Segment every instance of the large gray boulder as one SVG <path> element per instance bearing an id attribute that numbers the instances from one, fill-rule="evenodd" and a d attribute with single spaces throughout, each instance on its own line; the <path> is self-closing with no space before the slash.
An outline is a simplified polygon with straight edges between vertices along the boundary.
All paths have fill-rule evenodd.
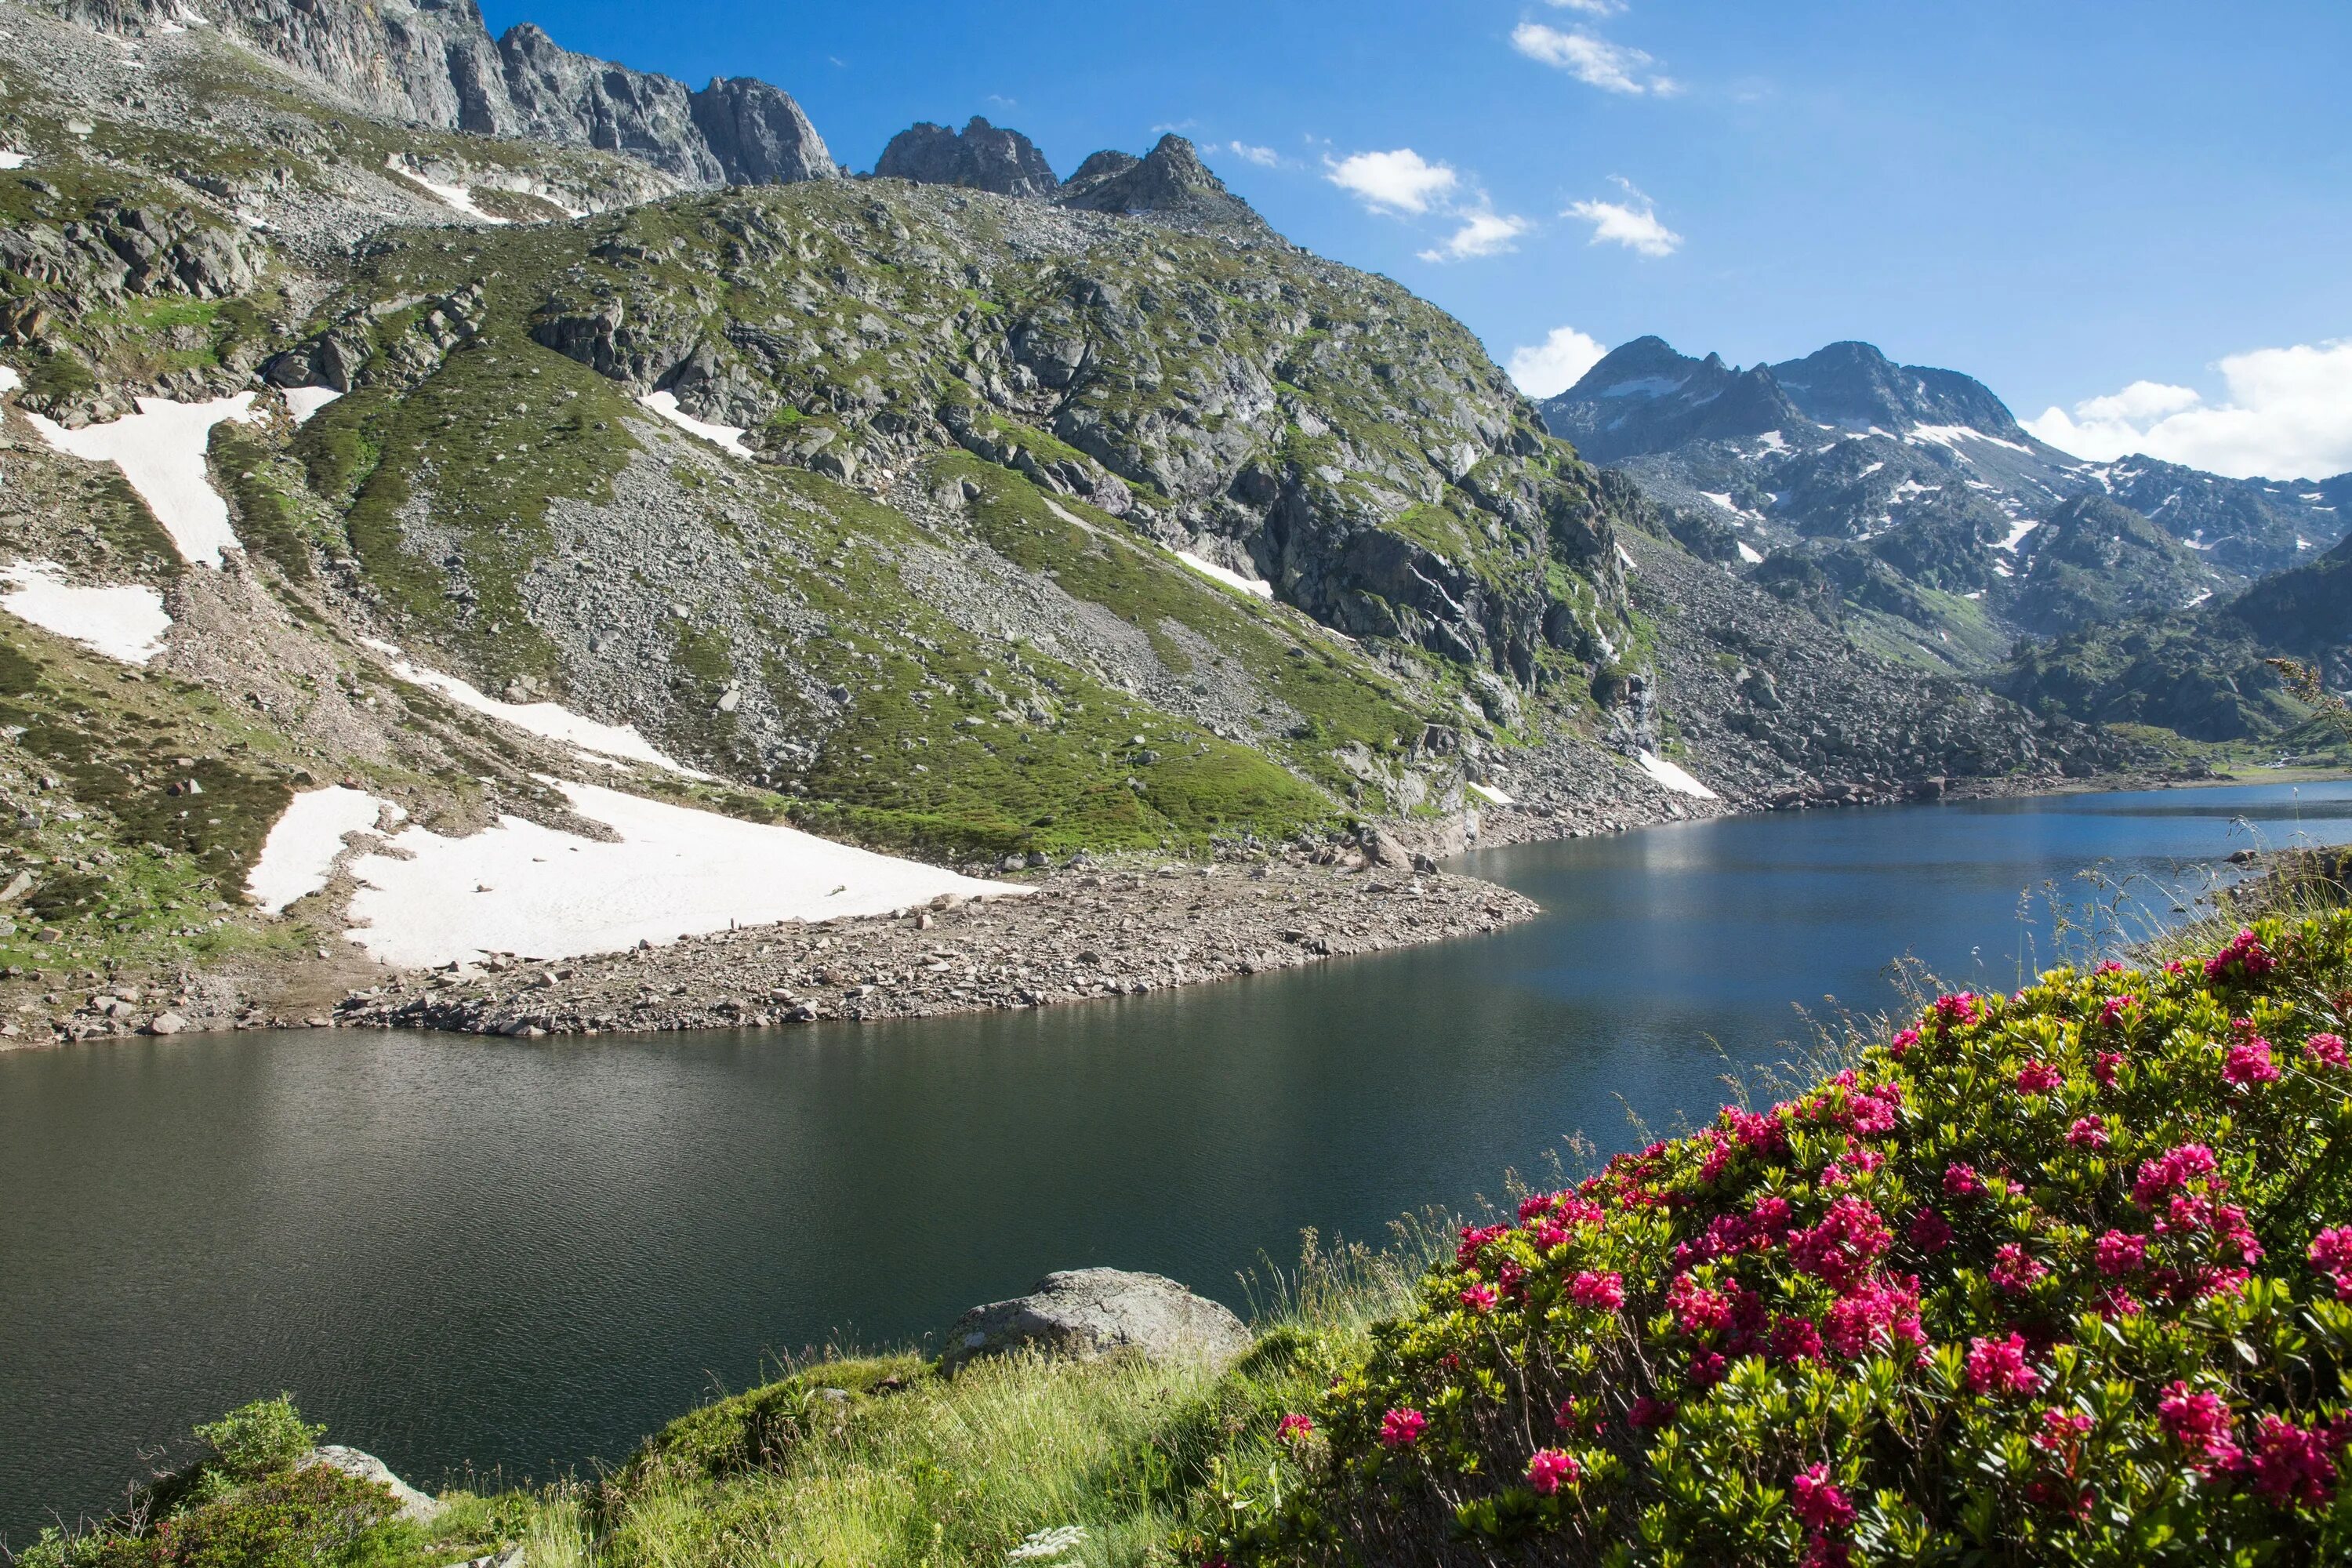
<path id="1" fill-rule="evenodd" d="M 1176 1281 L 1154 1275 L 1099 1268 L 1049 1274 L 1028 1295 L 971 1309 L 949 1330 L 940 1365 L 949 1374 L 970 1361 L 1032 1349 L 1056 1359 L 1089 1360 L 1121 1352 L 1132 1352 L 1156 1361 L 1195 1358 L 1223 1363 L 1248 1349 L 1253 1337 L 1234 1314 L 1222 1304 L 1199 1297 Z"/>
<path id="2" fill-rule="evenodd" d="M 309 1455 L 305 1465 L 326 1465 L 358 1479 L 380 1484 L 387 1488 L 400 1505 L 400 1518 L 420 1523 L 430 1522 L 441 1510 L 442 1505 L 432 1497 L 407 1484 L 383 1460 L 362 1450 L 340 1445 L 321 1445 Z"/>

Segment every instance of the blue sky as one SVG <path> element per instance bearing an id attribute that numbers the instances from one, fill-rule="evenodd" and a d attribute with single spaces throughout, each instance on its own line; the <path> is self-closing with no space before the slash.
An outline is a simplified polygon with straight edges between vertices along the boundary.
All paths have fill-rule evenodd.
<path id="1" fill-rule="evenodd" d="M 1466 320 L 1500 361 L 1544 342 L 1614 344 L 1645 332 L 1743 363 L 1800 355 L 1837 338 L 1867 338 L 1900 359 L 1976 374 L 2027 418 L 2053 407 L 2077 450 L 2129 445 L 2238 471 L 2352 468 L 2352 5 L 2338 0 L 2173 4 L 2166 0 L 1474 0 L 1161 5 L 932 3 L 745 9 L 706 0 L 494 0 L 491 26 L 536 19 L 566 46 L 699 82 L 714 73 L 762 76 L 798 96 L 843 163 L 867 170 L 892 132 L 919 118 L 957 124 L 976 112 L 1031 133 L 1062 174 L 1103 145 L 1139 151 L 1176 127 L 1286 235 L 1328 256 L 1395 277 Z"/>

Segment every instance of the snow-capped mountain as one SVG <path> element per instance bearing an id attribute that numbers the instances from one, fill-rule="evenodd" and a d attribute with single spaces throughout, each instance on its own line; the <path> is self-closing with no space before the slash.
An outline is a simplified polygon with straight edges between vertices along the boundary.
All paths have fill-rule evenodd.
<path id="1" fill-rule="evenodd" d="M 2237 480 L 2137 457 L 2103 465 L 2080 459 L 2035 438 L 1984 384 L 1955 371 L 1897 364 L 1866 342 L 1838 342 L 1801 359 L 1739 369 L 1714 354 L 1694 360 L 1652 335 L 1613 350 L 1570 389 L 1541 405 L 1549 426 L 1594 461 L 1622 468 L 1674 517 L 1684 542 L 1788 595 L 1857 616 L 1870 641 L 1937 663 L 1973 667 L 2001 657 L 2017 633 L 2067 631 L 2086 618 L 2179 607 L 2312 560 L 2344 538 L 2352 521 L 2352 474 L 2324 481 Z M 2035 532 L 2061 521 L 2063 548 L 2035 548 Z"/>

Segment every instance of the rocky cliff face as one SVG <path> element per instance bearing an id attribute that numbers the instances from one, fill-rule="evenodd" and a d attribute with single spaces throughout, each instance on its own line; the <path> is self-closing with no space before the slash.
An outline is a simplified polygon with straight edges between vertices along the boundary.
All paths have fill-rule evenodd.
<path id="1" fill-rule="evenodd" d="M 928 184 L 953 185 L 1010 196 L 1051 199 L 1061 184 L 1041 151 L 1023 133 L 992 126 L 985 118 L 974 116 L 961 133 L 930 122 L 920 122 L 891 139 L 876 167 L 875 175 Z"/>
<path id="2" fill-rule="evenodd" d="M 535 24 L 520 24 L 493 41 L 473 0 L 217 0 L 206 7 L 208 24 L 262 55 L 304 74 L 367 111 L 427 126 L 624 153 L 691 185 L 761 184 L 833 177 L 837 171 L 820 136 L 788 94 L 750 79 L 718 79 L 698 93 L 677 80 L 563 49 Z M 82 25 L 119 34 L 148 36 L 185 26 L 180 0 L 41 0 L 47 9 Z"/>

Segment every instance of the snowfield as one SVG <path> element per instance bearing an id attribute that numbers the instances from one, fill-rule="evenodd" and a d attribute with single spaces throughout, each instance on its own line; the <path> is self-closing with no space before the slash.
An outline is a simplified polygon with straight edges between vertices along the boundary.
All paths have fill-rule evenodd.
<path id="1" fill-rule="evenodd" d="M 1465 792 L 1493 805 L 1505 806 L 1516 804 L 1515 798 L 1496 787 L 1478 783 L 1469 783 L 1465 785 Z"/>
<path id="2" fill-rule="evenodd" d="M 677 426 L 720 447 L 737 456 L 749 459 L 755 459 L 757 455 L 743 443 L 744 428 L 707 423 L 697 419 L 682 411 L 674 392 L 657 391 L 641 396 L 637 401 L 644 406 Z"/>
<path id="3" fill-rule="evenodd" d="M 1637 760 L 1643 771 L 1660 784 L 1672 791 L 1705 800 L 1717 800 L 1719 796 L 1682 768 L 1647 751 L 1637 752 Z"/>
<path id="4" fill-rule="evenodd" d="M 28 160 L 28 155 L 21 152 L 8 151 L 0 151 L 0 171 L 11 171 L 23 168 Z"/>
<path id="5" fill-rule="evenodd" d="M 279 913 L 299 899 L 324 889 L 344 850 L 347 834 L 376 830 L 381 814 L 388 811 L 395 823 L 406 816 L 400 808 L 354 789 L 336 786 L 298 793 L 266 840 L 260 856 L 247 878 L 247 890 L 259 905 Z"/>
<path id="6" fill-rule="evenodd" d="M 649 764 L 688 777 L 707 781 L 711 777 L 665 756 L 632 726 L 614 726 L 582 716 L 551 701 L 520 704 L 494 699 L 464 680 L 410 663 L 396 646 L 366 637 L 365 645 L 391 659 L 390 672 L 402 680 L 438 693 L 471 710 L 544 739 L 552 740 L 603 757 Z"/>
<path id="7" fill-rule="evenodd" d="M 362 885 L 351 902 L 349 938 L 379 961 L 419 969 L 503 952 L 545 960 L 580 956 L 750 925 L 882 914 L 950 894 L 969 897 L 1021 895 L 1030 890 L 851 847 L 789 828 L 751 823 L 586 784 L 560 784 L 580 815 L 613 828 L 620 841 L 609 843 L 549 829 L 511 816 L 469 838 L 445 838 L 414 824 L 390 840 L 391 853 L 368 854 L 351 866 Z"/>
<path id="8" fill-rule="evenodd" d="M 21 380 L 17 372 L 11 367 L 0 364 L 0 395 L 17 390 L 21 384 Z"/>
<path id="9" fill-rule="evenodd" d="M 344 395 L 341 392 L 324 386 L 302 386 L 282 389 L 282 395 L 294 423 L 299 426 L 304 425 L 321 409 Z"/>
<path id="10" fill-rule="evenodd" d="M 1171 551 L 1178 560 L 1199 574 L 1253 595 L 1270 601 L 1274 595 L 1272 585 L 1264 580 L 1249 576 L 1215 563 L 1190 552 Z"/>
<path id="11" fill-rule="evenodd" d="M 0 572 L 0 581 L 9 585 L 0 595 L 0 606 L 25 621 L 79 643 L 105 656 L 134 666 L 145 666 L 163 648 L 163 639 L 173 624 L 157 589 L 142 585 L 87 587 L 68 583 L 62 567 L 48 562 L 20 562 Z"/>
<path id="12" fill-rule="evenodd" d="M 255 395 L 249 392 L 196 405 L 143 396 L 137 399 L 139 414 L 71 431 L 38 415 L 26 415 L 35 428 L 53 448 L 86 460 L 113 462 L 165 530 L 186 563 L 219 567 L 225 549 L 241 548 L 230 522 L 226 503 L 210 483 L 205 456 L 213 426 L 224 421 L 249 421 Z"/>

